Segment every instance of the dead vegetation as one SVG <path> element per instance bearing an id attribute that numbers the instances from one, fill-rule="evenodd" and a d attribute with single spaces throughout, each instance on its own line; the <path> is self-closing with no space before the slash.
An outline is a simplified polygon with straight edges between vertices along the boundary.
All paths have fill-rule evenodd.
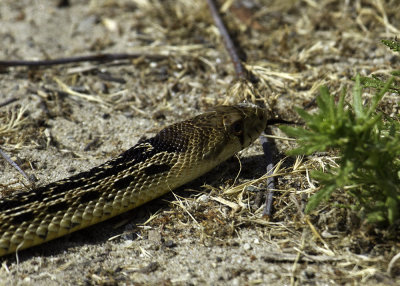
<path id="1" fill-rule="evenodd" d="M 150 119 L 162 126 L 218 104 L 232 104 L 245 100 L 267 106 L 272 117 L 298 121 L 294 106 L 313 108 L 318 89 L 323 84 L 328 86 L 332 94 L 337 94 L 345 86 L 352 87 L 354 74 L 371 75 L 387 74 L 397 62 L 379 43 L 380 38 L 400 36 L 400 7 L 397 1 L 372 0 L 342 1 L 334 0 L 274 1 L 224 1 L 219 4 L 226 23 L 240 49 L 246 54 L 246 66 L 256 81 L 235 81 L 234 71 L 210 16 L 205 1 L 182 1 L 103 0 L 86 4 L 71 2 L 71 16 L 76 5 L 84 11 L 77 14 L 90 20 L 75 20 L 70 34 L 75 42 L 73 49 L 67 49 L 69 54 L 88 52 L 105 52 L 126 50 L 143 52 L 143 56 L 133 60 L 99 64 L 86 64 L 29 71 L 29 78 L 21 67 L 7 70 L 11 78 L 21 77 L 35 86 L 35 97 L 46 103 L 49 112 L 34 105 L 25 105 L 19 108 L 0 108 L 0 145 L 9 152 L 17 154 L 20 149 L 43 147 L 48 140 L 44 132 L 35 133 L 32 128 L 25 129 L 27 122 L 38 124 L 26 111 L 35 109 L 47 124 L 64 117 L 73 122 L 81 122 L 80 116 L 75 115 L 83 104 L 96 114 L 122 114 L 129 117 Z M 169 207 L 153 216 L 150 221 L 133 229 L 144 237 L 149 235 L 149 228 L 159 230 L 166 240 L 179 241 L 184 238 L 196 238 L 195 243 L 233 248 L 242 231 L 251 229 L 259 233 L 259 239 L 275 247 L 275 252 L 267 251 L 254 258 L 265 264 L 289 264 L 288 270 L 270 283 L 301 284 L 379 284 L 396 285 L 400 280 L 400 251 L 398 222 L 388 230 L 363 224 L 350 209 L 321 207 L 309 216 L 303 214 L 309 196 L 319 189 L 318 183 L 309 177 L 310 170 L 336 164 L 335 154 L 323 153 L 304 158 L 287 158 L 283 153 L 295 144 L 276 127 L 270 127 L 277 152 L 275 158 L 277 163 L 273 175 L 276 179 L 274 212 L 268 221 L 262 217 L 263 192 L 267 178 L 262 166 L 255 167 L 251 163 L 242 165 L 242 173 L 254 169 L 251 179 L 244 179 L 238 170 L 193 191 L 168 196 Z M 15 35 L 18 46 L 13 52 L 1 51 L 1 57 L 58 57 L 62 53 L 39 38 L 34 44 L 40 47 L 28 53 Z M 393 116 L 398 114 L 399 98 L 388 96 L 381 108 Z M 90 284 L 101 284 L 112 280 L 113 274 L 100 272 L 92 274 Z M 20 13 L 21 20 L 12 19 L 23 23 L 30 20 L 24 9 L 28 2 L 19 4 L 9 1 Z M 340 194 L 330 199 L 339 205 L 349 204 L 353 198 Z M 51 146 L 64 146 L 53 136 Z M 148 54 L 164 56 L 156 60 L 147 58 Z M 21 94 L 24 104 L 33 99 Z M 244 278 L 247 283 L 262 284 L 263 280 L 248 281 Z M 49 7 L 53 14 L 61 13 L 54 7 Z M 246 275 L 232 271 L 233 277 Z M 84 35 L 91 28 L 93 33 Z"/>

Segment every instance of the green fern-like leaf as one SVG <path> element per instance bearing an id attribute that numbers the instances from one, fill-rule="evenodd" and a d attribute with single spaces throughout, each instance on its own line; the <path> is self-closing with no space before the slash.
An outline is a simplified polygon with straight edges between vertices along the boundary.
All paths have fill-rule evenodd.
<path id="1" fill-rule="evenodd" d="M 344 98 L 346 92 L 342 92 L 337 103 L 326 87 L 320 88 L 320 95 L 317 99 L 318 110 L 312 114 L 302 110 L 297 110 L 305 122 L 306 128 L 282 127 L 283 131 L 289 135 L 298 138 L 299 147 L 291 151 L 290 154 L 309 154 L 319 151 L 335 150 L 336 154 L 339 154 L 339 167 L 326 169 L 325 172 L 315 171 L 310 175 L 319 182 L 322 188 L 310 198 L 305 211 L 310 212 L 318 207 L 323 201 L 327 201 L 336 190 L 347 190 L 347 193 L 355 198 L 357 202 L 352 206 L 364 217 L 370 222 L 386 222 L 391 224 L 400 219 L 400 122 L 393 120 L 383 121 L 384 115 L 376 112 L 376 108 L 386 92 L 393 87 L 394 78 L 384 82 L 375 81 L 379 87 L 377 92 L 366 105 L 362 101 L 362 79 L 357 74 L 350 104 L 346 105 Z"/>
<path id="2" fill-rule="evenodd" d="M 380 41 L 392 50 L 396 52 L 400 52 L 400 43 L 397 39 L 393 40 L 390 40 L 384 39 Z"/>

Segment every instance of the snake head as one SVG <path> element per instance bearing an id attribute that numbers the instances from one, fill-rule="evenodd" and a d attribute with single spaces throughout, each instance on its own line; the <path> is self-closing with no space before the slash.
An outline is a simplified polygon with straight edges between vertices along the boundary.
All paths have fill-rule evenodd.
<path id="1" fill-rule="evenodd" d="M 255 141 L 262 131 L 266 128 L 267 120 L 267 115 L 266 110 L 254 105 L 243 105 L 232 106 L 219 106 L 207 112 L 185 121 L 180 122 L 167 127 L 160 131 L 154 138 L 150 139 L 151 146 L 156 147 L 153 152 L 158 153 L 165 152 L 179 154 L 190 154 L 189 161 L 198 163 L 203 160 L 214 166 L 227 159 L 248 146 Z"/>
<path id="2" fill-rule="evenodd" d="M 212 158 L 222 162 L 244 148 L 248 146 L 257 139 L 257 138 L 266 127 L 267 121 L 267 113 L 265 109 L 252 105 L 246 105 L 229 106 L 220 106 L 215 108 L 211 111 L 197 117 L 199 119 L 206 125 L 210 127 L 210 134 L 206 134 L 207 141 L 213 143 L 208 146 L 210 147 L 203 157 L 204 159 L 208 159 Z"/>
<path id="3" fill-rule="evenodd" d="M 223 110 L 221 110 L 221 113 L 224 113 L 222 120 L 225 130 L 230 137 L 235 141 L 239 141 L 242 149 L 248 147 L 251 143 L 255 141 L 256 139 L 266 127 L 267 121 L 267 114 L 266 110 L 256 106 L 251 105 L 239 105 L 235 106 L 223 106 Z"/>

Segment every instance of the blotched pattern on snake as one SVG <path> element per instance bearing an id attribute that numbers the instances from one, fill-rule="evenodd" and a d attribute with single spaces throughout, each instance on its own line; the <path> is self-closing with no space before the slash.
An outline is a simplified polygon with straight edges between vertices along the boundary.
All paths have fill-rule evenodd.
<path id="1" fill-rule="evenodd" d="M 140 142 L 117 157 L 93 169 L 53 183 L 25 192 L 21 192 L 0 199 L 0 256 L 40 244 L 103 221 L 139 206 L 199 177 L 252 143 L 266 127 L 267 115 L 265 109 L 253 106 L 239 105 L 237 106 L 221 106 L 188 120 L 171 125 L 163 129 L 154 137 Z"/>

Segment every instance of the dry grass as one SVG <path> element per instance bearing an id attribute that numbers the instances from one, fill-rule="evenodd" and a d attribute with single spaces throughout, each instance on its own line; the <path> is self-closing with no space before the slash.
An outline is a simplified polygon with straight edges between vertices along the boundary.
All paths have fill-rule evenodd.
<path id="1" fill-rule="evenodd" d="M 282 252 L 272 257 L 270 261 L 292 261 L 291 284 L 295 285 L 306 262 L 331 264 L 324 273 L 320 273 L 324 280 L 339 283 L 365 283 L 372 280 L 388 284 L 399 275 L 400 267 L 396 263 L 400 250 L 396 239 L 398 230 L 383 230 L 361 224 L 349 208 L 330 209 L 323 207 L 308 217 L 303 214 L 307 197 L 318 190 L 318 183 L 310 179 L 309 170 L 336 164 L 335 154 L 323 154 L 305 159 L 298 159 L 293 163 L 287 163 L 281 159 L 275 168 L 273 176 L 278 177 L 278 186 L 276 190 L 275 211 L 271 221 L 261 219 L 262 206 L 255 206 L 258 194 L 253 189 L 262 189 L 268 176 L 264 175 L 256 179 L 225 187 L 201 193 L 197 197 L 202 199 L 181 198 L 171 205 L 178 205 L 176 217 L 183 224 L 188 225 L 186 213 L 195 224 L 194 229 L 204 238 L 218 241 L 227 235 L 236 236 L 236 228 L 251 227 L 267 229 L 271 244 L 279 245 Z M 373 64 L 365 46 L 375 41 L 377 46 L 380 37 L 393 35 L 399 31 L 388 19 L 399 24 L 399 18 L 393 15 L 394 7 L 383 6 L 383 1 L 359 1 L 351 7 L 338 1 L 304 1 L 306 11 L 301 18 L 297 18 L 291 9 L 296 6 L 295 2 L 284 7 L 277 5 L 283 1 L 274 2 L 253 14 L 244 8 L 239 17 L 250 17 L 251 21 L 238 23 L 236 18 L 230 25 L 244 31 L 257 27 L 268 30 L 274 30 L 274 34 L 269 38 L 262 37 L 257 30 L 251 32 L 260 36 L 260 42 L 255 41 L 256 36 L 248 40 L 239 41 L 245 51 L 251 56 L 246 67 L 258 80 L 256 84 L 242 81 L 225 84 L 228 91 L 225 99 L 216 101 L 230 104 L 245 100 L 267 106 L 282 117 L 289 116 L 279 105 L 290 106 L 301 104 L 305 105 L 313 100 L 322 84 L 328 85 L 334 94 L 344 87 L 352 84 L 351 78 L 358 72 L 387 74 L 390 69 L 382 63 L 380 69 Z M 286 10 L 288 19 L 298 21 L 291 26 L 270 27 L 262 22 L 263 16 L 275 10 L 284 15 Z M 339 194 L 333 198 L 338 204 L 350 205 L 351 198 Z M 261 43 L 269 45 L 264 51 L 251 47 Z M 234 5 L 228 0 L 222 9 L 229 11 Z M 393 103 L 388 96 L 387 101 L 388 107 Z M 271 43 L 280 40 L 279 47 Z M 291 37 L 290 33 L 297 33 L 296 37 Z M 281 140 L 275 140 L 278 147 Z M 264 61 L 274 57 L 274 61 Z"/>
<path id="2" fill-rule="evenodd" d="M 27 106 L 21 106 L 23 107 L 10 108 L 6 111 L 0 113 L 0 144 L 5 148 L 14 149 L 18 149 L 22 147 L 26 141 L 26 133 L 22 132 L 24 128 L 27 128 L 27 117 L 23 114 L 30 108 Z"/>
<path id="3" fill-rule="evenodd" d="M 399 5 L 394 1 L 372 0 L 344 1 L 334 0 L 312 1 L 250 1 L 254 5 L 249 7 L 235 3 L 241 1 L 223 1 L 221 10 L 225 12 L 224 18 L 247 57 L 246 67 L 256 78 L 255 82 L 235 81 L 232 67 L 215 28 L 212 24 L 205 1 L 141 1 L 92 1 L 92 9 L 96 15 L 112 18 L 114 13 L 122 13 L 121 22 L 129 20 L 130 25 L 119 36 L 133 45 L 133 51 L 143 51 L 143 57 L 128 63 L 110 64 L 90 68 L 89 75 L 83 77 L 81 69 L 60 77 L 60 70 L 56 68 L 37 75 L 38 90 L 54 91 L 59 89 L 67 95 L 99 105 L 103 112 L 131 112 L 143 118 L 157 118 L 161 114 L 169 119 L 186 118 L 195 110 L 203 110 L 218 104 L 233 104 L 244 100 L 267 106 L 273 116 L 296 121 L 294 106 L 312 106 L 320 85 L 328 85 L 332 94 L 336 94 L 345 86 L 351 85 L 356 72 L 366 75 L 375 74 L 389 74 L 391 58 L 385 48 L 379 46 L 379 38 L 399 35 L 400 21 Z M 278 153 L 273 175 L 276 179 L 274 213 L 270 220 L 262 218 L 262 195 L 268 175 L 261 175 L 252 180 L 235 179 L 236 175 L 181 197 L 175 194 L 170 203 L 171 211 L 157 214 L 144 224 L 155 228 L 162 226 L 165 232 L 178 239 L 188 235 L 198 235 L 203 243 L 223 244 L 227 237 L 238 237 L 239 229 L 252 228 L 259 232 L 261 238 L 280 249 L 280 253 L 265 253 L 265 261 L 271 263 L 292 263 L 291 272 L 286 274 L 292 286 L 307 281 L 324 281 L 328 284 L 397 284 L 400 280 L 400 264 L 398 260 L 400 251 L 398 225 L 388 230 L 362 224 L 349 208 L 334 208 L 322 207 L 309 216 L 303 214 L 308 197 L 318 190 L 318 183 L 309 178 L 309 172 L 314 169 L 336 164 L 335 154 L 319 154 L 306 158 L 286 158 L 283 151 L 294 146 L 292 141 L 286 139 L 278 129 L 272 128 Z M 2 112 L 0 123 L 0 143 L 8 148 L 19 148 L 28 142 L 20 132 L 27 120 L 23 115 L 27 107 Z M 99 93 L 94 86 L 93 71 L 106 69 L 118 77 L 129 79 L 123 87 L 111 81 L 107 82 L 107 92 Z M 381 108 L 394 116 L 399 113 L 399 98 L 388 96 Z M 50 112 L 68 118 L 68 111 L 57 112 L 57 108 L 76 104 L 73 100 L 62 98 L 62 105 L 50 104 Z M 338 193 L 332 200 L 339 205 L 351 205 L 352 198 Z M 169 55 L 164 59 L 153 61 L 146 59 L 146 54 Z M 107 47 L 112 40 L 105 38 L 95 42 L 101 47 Z M 71 86 L 83 87 L 84 92 L 76 92 Z M 311 271 L 308 278 L 302 277 L 304 270 Z M 139 231 L 144 234 L 147 229 L 138 225 Z M 132 14 L 123 13 L 127 9 L 132 9 Z M 101 283 L 101 278 L 97 277 L 95 283 Z"/>

